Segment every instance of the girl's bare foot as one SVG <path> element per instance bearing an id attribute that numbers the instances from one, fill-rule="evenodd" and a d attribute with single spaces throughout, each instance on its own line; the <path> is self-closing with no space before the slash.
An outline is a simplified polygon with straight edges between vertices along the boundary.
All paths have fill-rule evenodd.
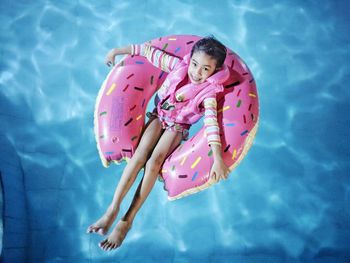
<path id="1" fill-rule="evenodd" d="M 87 233 L 96 233 L 100 235 L 106 235 L 106 234 L 117 216 L 118 212 L 111 212 L 107 211 L 101 218 L 87 228 Z"/>
<path id="2" fill-rule="evenodd" d="M 120 220 L 115 227 L 110 235 L 104 240 L 99 243 L 99 246 L 104 250 L 110 250 L 118 248 L 122 243 L 131 227 L 132 222 Z"/>

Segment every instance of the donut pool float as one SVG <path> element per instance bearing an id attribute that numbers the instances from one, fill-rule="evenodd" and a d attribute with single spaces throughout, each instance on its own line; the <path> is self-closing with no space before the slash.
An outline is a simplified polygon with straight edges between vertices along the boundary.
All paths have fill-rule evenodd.
<path id="1" fill-rule="evenodd" d="M 145 115 L 148 102 L 161 86 L 168 74 L 155 67 L 145 58 L 141 56 L 132 56 L 128 55 L 112 68 L 101 87 L 96 100 L 94 119 L 94 130 L 99 154 L 103 165 L 107 167 L 113 162 L 117 164 L 132 157 L 134 153 L 145 126 Z M 237 54 L 227 48 L 227 55 L 225 63 L 230 68 L 230 77 L 224 84 L 224 91 L 217 94 L 217 108 L 222 148 L 222 155 L 225 163 L 231 171 L 240 163 L 250 148 L 258 128 L 259 112 L 259 101 L 255 81 L 249 69 Z M 200 130 L 177 148 L 168 156 L 163 165 L 159 175 L 164 183 L 164 188 L 168 193 L 168 200 L 174 200 L 205 189 L 215 183 L 209 175 L 213 162 L 212 152 L 207 142 L 204 125 Z M 190 35 L 173 35 L 155 39 L 148 42 L 152 45 L 172 55 L 182 58 L 191 51 L 193 44 L 201 37 Z"/>

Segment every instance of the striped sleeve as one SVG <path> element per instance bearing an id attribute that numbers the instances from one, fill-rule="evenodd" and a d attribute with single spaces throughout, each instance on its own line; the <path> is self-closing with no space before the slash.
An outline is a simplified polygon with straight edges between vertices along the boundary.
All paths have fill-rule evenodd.
<path id="1" fill-rule="evenodd" d="M 165 52 L 154 47 L 146 44 L 142 44 L 140 45 L 131 45 L 131 51 L 132 55 L 140 55 L 147 58 L 149 62 L 153 64 L 155 66 L 168 73 L 174 69 L 176 65 L 180 62 L 180 59 L 174 56 L 170 55 Z"/>
<path id="2" fill-rule="evenodd" d="M 204 115 L 204 120 L 205 130 L 207 137 L 208 145 L 216 144 L 221 146 L 220 132 L 217 119 L 217 104 L 216 99 L 211 97 L 212 98 L 206 98 L 204 101 L 204 106 L 205 110 Z"/>

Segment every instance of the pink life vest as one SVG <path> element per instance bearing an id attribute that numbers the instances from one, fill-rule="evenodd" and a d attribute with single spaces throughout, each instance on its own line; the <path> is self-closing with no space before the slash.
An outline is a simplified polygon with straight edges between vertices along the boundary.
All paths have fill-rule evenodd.
<path id="1" fill-rule="evenodd" d="M 184 101 L 178 101 L 176 98 L 176 93 L 178 85 L 187 77 L 190 58 L 190 54 L 187 54 L 183 59 L 169 74 L 166 81 L 163 85 L 166 85 L 165 89 L 160 90 L 158 93 L 161 99 L 157 105 L 157 109 L 158 115 L 170 121 L 181 124 L 192 124 L 198 121 L 203 114 L 203 109 L 199 105 L 207 98 L 215 98 L 216 94 L 223 91 L 223 83 L 229 78 L 230 72 L 228 68 L 224 63 L 222 69 L 210 76 L 204 83 L 198 84 L 189 83 L 182 87 L 181 90 L 185 95 Z M 164 101 L 175 107 L 171 109 L 165 109 L 163 105 Z"/>

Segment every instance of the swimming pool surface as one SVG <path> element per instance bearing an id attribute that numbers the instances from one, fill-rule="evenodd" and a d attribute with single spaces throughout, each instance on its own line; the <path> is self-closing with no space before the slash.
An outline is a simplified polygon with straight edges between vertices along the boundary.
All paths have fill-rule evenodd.
<path id="1" fill-rule="evenodd" d="M 0 164 L 2 194 L 1 198 L 0 248 L 3 262 L 180 262 L 350 262 L 350 155 L 349 64 L 350 58 L 349 1 L 320 1 L 191 1 L 187 0 L 165 1 L 82 1 L 45 1 L 1 0 L 0 5 Z M 98 156 L 93 130 L 93 112 L 98 89 L 110 69 L 103 64 L 106 52 L 113 47 L 136 43 L 172 34 L 214 35 L 238 54 L 247 63 L 255 77 L 260 98 L 260 125 L 254 144 L 245 159 L 230 175 L 229 179 L 195 195 L 173 202 L 168 202 L 161 182 L 157 182 L 150 196 L 140 211 L 129 234 L 119 250 L 104 253 L 97 245 L 102 237 L 85 234 L 85 229 L 101 215 L 111 199 L 120 175 L 125 165 L 103 168 Z M 124 213 L 135 189 L 133 186 L 122 207 Z"/>

